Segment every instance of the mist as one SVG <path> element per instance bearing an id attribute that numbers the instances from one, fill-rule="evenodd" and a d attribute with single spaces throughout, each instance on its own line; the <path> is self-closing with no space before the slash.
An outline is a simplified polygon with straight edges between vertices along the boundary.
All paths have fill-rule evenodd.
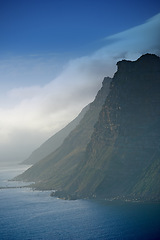
<path id="1" fill-rule="evenodd" d="M 0 135 L 0 161 L 12 161 L 21 162 L 31 154 L 31 152 L 51 136 L 58 131 L 78 115 L 82 108 L 94 100 L 95 95 L 100 88 L 104 77 L 108 76 L 112 77 L 116 70 L 116 62 L 122 59 L 136 60 L 141 55 L 147 53 L 154 53 L 160 56 L 160 13 L 141 25 L 101 40 L 105 45 L 101 48 L 96 50 L 91 54 L 83 57 L 72 59 L 68 59 L 64 64 L 64 61 L 59 61 L 59 65 L 54 65 L 56 62 L 55 58 L 45 63 L 43 59 L 37 58 L 33 63 L 38 67 L 31 71 L 33 75 L 29 74 L 30 82 L 29 86 L 23 86 L 19 87 L 18 83 L 16 87 L 12 86 L 4 91 L 1 97 L 0 112 L 0 120 L 1 124 Z M 12 66 L 12 62 L 8 63 L 8 73 L 7 78 L 11 77 L 20 83 L 21 78 L 28 76 L 28 64 L 26 68 L 26 59 L 23 57 L 17 60 L 17 66 L 21 66 L 19 69 L 14 67 L 15 71 L 9 72 Z M 34 79 L 39 68 L 43 72 L 37 81 L 32 86 L 32 76 Z M 55 75 L 53 79 L 49 79 L 53 74 L 53 68 L 55 71 Z M 48 82 L 43 81 L 43 76 L 45 79 L 45 72 L 47 77 Z M 5 69 L 7 69 L 7 61 L 4 61 Z M 1 70 L 2 79 L 5 74 Z"/>

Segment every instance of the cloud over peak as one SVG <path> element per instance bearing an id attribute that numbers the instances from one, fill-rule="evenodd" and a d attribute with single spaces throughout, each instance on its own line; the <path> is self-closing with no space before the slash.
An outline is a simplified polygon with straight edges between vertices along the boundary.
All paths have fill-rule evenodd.
<path id="1" fill-rule="evenodd" d="M 16 152 L 14 155 L 16 159 L 22 160 L 29 155 L 31 151 L 46 139 L 64 126 L 75 117 L 80 112 L 83 107 L 93 100 L 97 92 L 101 86 L 102 81 L 105 76 L 112 76 L 116 70 L 116 62 L 124 58 L 132 60 L 137 59 L 140 55 L 148 52 L 153 53 L 160 54 L 160 13 L 143 24 L 123 32 L 116 34 L 105 39 L 106 45 L 100 49 L 94 52 L 90 55 L 75 59 L 69 61 L 62 70 L 60 74 L 51 81 L 45 84 L 26 87 L 23 86 L 10 89 L 1 101 L 0 110 L 0 137 L 1 141 L 0 144 L 1 158 L 12 158 L 13 153 L 7 155 L 4 149 L 9 148 Z M 38 64 L 42 67 L 45 65 L 38 60 Z M 21 59 L 21 64 L 25 64 L 25 60 Z M 52 63 L 46 69 L 46 74 L 49 67 L 52 68 Z M 13 72 L 12 78 L 16 77 Z M 18 151 L 15 149 L 21 149 Z M 26 74 L 24 70 L 24 75 Z"/>

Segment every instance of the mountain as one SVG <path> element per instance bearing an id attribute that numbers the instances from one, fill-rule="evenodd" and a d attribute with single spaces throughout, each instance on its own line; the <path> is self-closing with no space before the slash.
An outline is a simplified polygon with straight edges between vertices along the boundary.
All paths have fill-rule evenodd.
<path id="1" fill-rule="evenodd" d="M 94 129 L 94 126 L 98 119 L 99 113 L 101 110 L 109 91 L 109 87 L 111 79 L 107 76 L 103 81 L 102 86 L 97 95 L 94 101 L 89 105 L 89 109 L 79 123 L 75 129 L 66 137 L 61 146 L 45 158 L 38 162 L 25 172 L 21 175 L 15 178 L 15 180 L 36 181 L 35 187 L 42 189 L 56 189 L 60 187 L 63 182 L 65 182 L 77 165 L 83 159 L 86 146 L 89 142 Z"/>
<path id="2" fill-rule="evenodd" d="M 55 134 L 50 138 L 46 141 L 37 149 L 24 161 L 23 160 L 22 164 L 34 164 L 39 161 L 46 157 L 53 152 L 59 147 L 60 147 L 64 140 L 74 128 L 78 125 L 80 121 L 88 110 L 89 109 L 89 105 L 87 105 L 80 113 L 77 117 L 61 130 Z"/>
<path id="3" fill-rule="evenodd" d="M 85 198 L 96 198 L 112 200 L 114 199 L 144 201 L 160 201 L 160 103 L 160 57 L 150 54 L 145 54 L 135 61 L 129 61 L 123 60 L 117 63 L 118 68 L 111 82 L 109 94 L 106 94 L 108 87 L 104 90 L 105 83 L 94 101 L 90 106 L 89 110 L 79 124 L 64 141 L 60 148 L 43 160 L 35 165 L 16 179 L 36 181 L 35 187 L 42 189 L 57 189 L 52 195 L 68 199 Z M 103 94 L 103 101 L 98 102 Z"/>
<path id="4" fill-rule="evenodd" d="M 155 55 L 147 54 L 142 56 L 136 61 L 133 62 L 124 60 L 117 63 L 118 69 L 112 80 L 110 92 L 103 106 L 93 132 L 91 139 L 86 148 L 84 157 L 74 170 L 68 179 L 54 195 L 59 197 L 70 198 L 96 198 L 132 200 L 149 201 L 160 201 L 160 110 L 160 58 Z"/>

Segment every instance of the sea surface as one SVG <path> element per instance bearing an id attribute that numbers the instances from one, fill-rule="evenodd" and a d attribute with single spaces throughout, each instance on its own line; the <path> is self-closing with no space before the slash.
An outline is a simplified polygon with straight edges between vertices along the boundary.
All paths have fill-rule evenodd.
<path id="1" fill-rule="evenodd" d="M 82 200 L 78 200 L 70 201 L 58 199 L 50 196 L 50 191 L 34 191 L 29 188 L 7 188 L 5 189 L 0 189 L 0 240 L 41 240 L 39 239 L 48 240 L 93 240 L 99 240 L 97 239 L 106 240 L 140 240 L 147 240 L 151 239 L 156 240 L 160 239 L 160 204 L 125 203 L 109 203 L 104 201 Z M 7 181 L 25 170 L 26 166 L 19 165 L 15 166 L 0 166 L 0 187 L 21 186 L 27 183 Z"/>

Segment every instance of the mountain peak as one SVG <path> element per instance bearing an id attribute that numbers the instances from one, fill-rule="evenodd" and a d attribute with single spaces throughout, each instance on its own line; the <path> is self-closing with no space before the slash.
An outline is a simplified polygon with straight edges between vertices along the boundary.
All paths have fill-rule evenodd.
<path id="1" fill-rule="evenodd" d="M 140 57 L 135 61 L 126 60 L 122 60 L 118 62 L 117 61 L 118 70 L 116 71 L 124 71 L 126 72 L 135 71 L 135 67 L 137 68 L 136 70 L 140 72 L 142 70 L 146 72 L 155 70 L 158 71 L 159 71 L 159 67 L 160 57 L 154 54 L 146 53 L 148 54 L 145 54 Z"/>

